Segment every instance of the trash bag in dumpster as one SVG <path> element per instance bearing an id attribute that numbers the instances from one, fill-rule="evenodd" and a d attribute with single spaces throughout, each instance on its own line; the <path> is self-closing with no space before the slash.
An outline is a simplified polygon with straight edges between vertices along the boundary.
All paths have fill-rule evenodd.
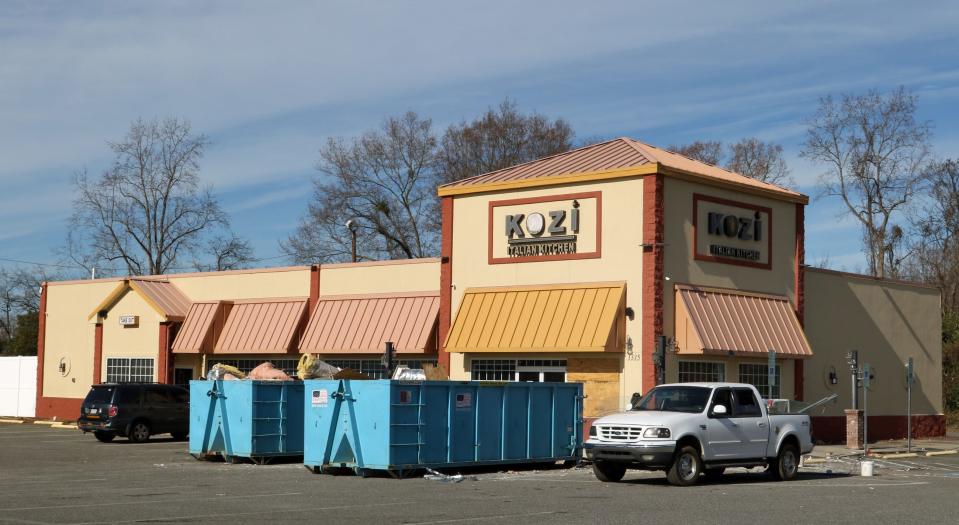
<path id="1" fill-rule="evenodd" d="M 255 380 L 273 380 L 292 381 L 291 377 L 281 370 L 275 368 L 275 366 L 270 362 L 264 362 L 253 369 L 248 375 L 248 379 Z"/>
<path id="2" fill-rule="evenodd" d="M 394 372 L 392 379 L 394 380 L 417 381 L 426 381 L 426 375 L 424 369 L 414 369 L 404 366 L 398 366 Z"/>
<path id="3" fill-rule="evenodd" d="M 297 375 L 301 380 L 312 379 L 333 379 L 335 374 L 342 369 L 331 365 L 321 360 L 316 356 L 312 354 L 303 354 L 300 359 L 297 368 Z"/>
<path id="4" fill-rule="evenodd" d="M 247 376 L 238 369 L 234 367 L 220 363 L 215 363 L 210 369 L 207 374 L 207 380 L 219 380 L 226 379 L 230 380 L 243 379 Z"/>

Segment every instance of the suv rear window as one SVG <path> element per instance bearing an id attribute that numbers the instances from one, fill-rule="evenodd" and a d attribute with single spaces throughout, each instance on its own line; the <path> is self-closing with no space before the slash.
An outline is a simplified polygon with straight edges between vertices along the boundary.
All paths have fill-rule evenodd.
<path id="1" fill-rule="evenodd" d="M 115 386 L 93 386 L 83 402 L 86 404 L 107 404 L 111 402 L 116 388 Z"/>

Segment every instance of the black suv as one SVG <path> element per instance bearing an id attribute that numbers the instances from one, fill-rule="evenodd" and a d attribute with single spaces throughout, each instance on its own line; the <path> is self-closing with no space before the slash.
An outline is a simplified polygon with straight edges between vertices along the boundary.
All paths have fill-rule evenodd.
<path id="1" fill-rule="evenodd" d="M 84 432 L 92 432 L 100 442 L 110 442 L 118 435 L 127 437 L 132 442 L 146 442 L 151 435 L 169 433 L 177 440 L 185 439 L 189 430 L 189 391 L 183 386 L 151 383 L 107 383 L 92 386 L 81 407 L 78 428 Z"/>

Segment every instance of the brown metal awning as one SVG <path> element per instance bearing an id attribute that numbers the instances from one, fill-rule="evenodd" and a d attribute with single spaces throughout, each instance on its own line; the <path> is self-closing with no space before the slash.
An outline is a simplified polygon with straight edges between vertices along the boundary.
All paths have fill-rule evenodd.
<path id="1" fill-rule="evenodd" d="M 770 349 L 780 356 L 792 358 L 807 358 L 814 355 L 789 300 L 784 296 L 740 292 L 731 290 L 680 285 L 676 285 L 676 303 L 675 330 L 677 350 L 680 355 L 713 354 L 764 357 Z"/>
<path id="2" fill-rule="evenodd" d="M 625 283 L 616 282 L 470 289 L 466 290 L 448 337 L 446 347 L 448 352 L 592 352 L 622 351 L 625 334 Z"/>
<path id="3" fill-rule="evenodd" d="M 213 354 L 237 354 L 286 353 L 295 351 L 307 311 L 307 298 L 286 298 L 276 299 L 239 300 L 233 302 L 222 331 L 218 338 L 213 350 Z"/>
<path id="4" fill-rule="evenodd" d="M 440 299 L 438 292 L 337 296 L 320 298 L 301 339 L 299 350 L 303 353 L 335 354 L 340 353 L 378 353 L 383 351 L 385 341 L 392 341 L 397 353 L 436 353 L 436 332 Z"/>
<path id="5" fill-rule="evenodd" d="M 217 337 L 222 333 L 225 322 L 232 306 L 232 302 L 226 301 L 206 301 L 193 303 L 177 335 L 172 348 L 172 353 L 212 353 Z"/>
<path id="6" fill-rule="evenodd" d="M 130 278 L 122 280 L 115 289 L 89 314 L 88 319 L 92 320 L 111 308 L 129 291 L 133 291 L 140 295 L 151 307 L 167 321 L 182 321 L 186 315 L 191 305 L 190 300 L 173 284 L 165 280 L 161 280 L 137 278 Z"/>

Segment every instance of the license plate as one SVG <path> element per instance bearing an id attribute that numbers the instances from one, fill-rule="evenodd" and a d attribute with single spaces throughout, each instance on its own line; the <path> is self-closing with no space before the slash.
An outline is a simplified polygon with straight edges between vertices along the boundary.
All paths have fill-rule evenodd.
<path id="1" fill-rule="evenodd" d="M 98 415 L 92 414 L 88 414 L 88 416 L 86 416 L 90 419 L 98 419 L 101 417 Z"/>

